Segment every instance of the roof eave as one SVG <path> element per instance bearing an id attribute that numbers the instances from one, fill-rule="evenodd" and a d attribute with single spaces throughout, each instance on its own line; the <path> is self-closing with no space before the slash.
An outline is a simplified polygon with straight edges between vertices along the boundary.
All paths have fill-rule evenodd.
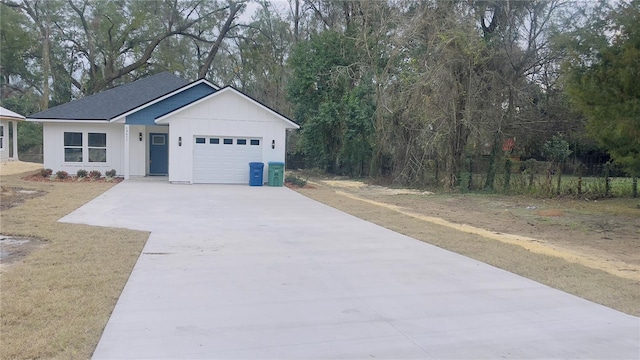
<path id="1" fill-rule="evenodd" d="M 4 116 L 0 116 L 0 120 L 17 121 L 23 121 L 26 119 L 23 117 L 16 117 L 8 116 L 2 115 Z"/>
<path id="2" fill-rule="evenodd" d="M 40 122 L 63 123 L 109 123 L 110 121 L 106 119 L 55 119 L 29 118 L 24 119 L 29 122 Z"/>

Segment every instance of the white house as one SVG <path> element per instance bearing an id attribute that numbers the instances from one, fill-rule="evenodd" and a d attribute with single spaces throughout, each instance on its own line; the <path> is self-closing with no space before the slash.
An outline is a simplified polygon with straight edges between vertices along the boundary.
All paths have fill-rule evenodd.
<path id="1" fill-rule="evenodd" d="M 7 109 L 0 107 L 0 161 L 2 162 L 18 160 L 17 123 L 19 121 L 23 121 L 25 117 Z"/>
<path id="2" fill-rule="evenodd" d="M 249 183 L 249 162 L 285 162 L 286 130 L 300 128 L 294 122 L 272 109 L 232 87 L 218 88 L 204 79 L 189 83 L 169 73 L 162 73 L 124 85 L 29 116 L 26 121 L 43 122 L 44 167 L 55 171 L 64 170 L 73 175 L 80 169 L 106 171 L 112 169 L 125 178 L 155 175 L 168 175 L 169 182 L 194 183 Z M 265 165 L 265 181 L 268 169 Z"/>

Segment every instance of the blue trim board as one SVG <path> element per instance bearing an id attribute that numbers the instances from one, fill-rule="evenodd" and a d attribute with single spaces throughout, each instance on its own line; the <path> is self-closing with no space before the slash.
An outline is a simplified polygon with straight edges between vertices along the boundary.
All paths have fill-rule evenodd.
<path id="1" fill-rule="evenodd" d="M 216 90 L 204 83 L 202 83 L 185 90 L 134 113 L 127 116 L 125 123 L 132 125 L 148 125 L 146 126 L 156 125 L 154 121 L 155 119 L 191 103 L 215 92 Z"/>

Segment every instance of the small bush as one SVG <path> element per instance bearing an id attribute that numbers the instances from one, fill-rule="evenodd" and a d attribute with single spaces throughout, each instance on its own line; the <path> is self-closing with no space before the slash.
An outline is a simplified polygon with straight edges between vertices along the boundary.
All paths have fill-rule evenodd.
<path id="1" fill-rule="evenodd" d="M 111 178 L 115 177 L 116 175 L 117 174 L 115 169 L 110 169 L 112 170 L 109 170 L 105 172 L 105 176 Z"/>
<path id="2" fill-rule="evenodd" d="M 102 173 L 100 171 L 96 170 L 93 170 L 89 172 L 89 178 L 94 179 L 100 179 L 102 177 Z"/>
<path id="3" fill-rule="evenodd" d="M 307 181 L 294 175 L 287 175 L 285 178 L 285 182 L 286 182 L 299 187 L 304 187 L 307 183 Z"/>
<path id="4" fill-rule="evenodd" d="M 81 169 L 79 170 L 78 170 L 76 174 L 78 178 L 86 178 L 88 174 L 87 170 Z"/>
<path id="5" fill-rule="evenodd" d="M 44 178 L 49 178 L 53 174 L 53 170 L 48 168 L 46 169 L 41 169 L 41 176 Z"/>
<path id="6" fill-rule="evenodd" d="M 57 171 L 56 174 L 56 178 L 62 180 L 67 179 L 69 175 L 66 171 Z"/>

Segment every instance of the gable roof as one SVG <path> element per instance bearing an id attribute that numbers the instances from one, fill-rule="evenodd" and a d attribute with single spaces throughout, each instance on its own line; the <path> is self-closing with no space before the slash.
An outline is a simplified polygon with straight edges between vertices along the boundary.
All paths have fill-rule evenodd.
<path id="1" fill-rule="evenodd" d="M 25 117 L 19 114 L 9 110 L 3 107 L 0 107 L 0 119 L 5 120 L 23 120 L 26 118 Z"/>
<path id="2" fill-rule="evenodd" d="M 179 108 L 155 119 L 156 124 L 163 124 L 167 122 L 167 118 L 173 115 L 189 108 L 199 103 L 215 97 L 226 92 L 233 92 L 247 99 L 260 107 L 265 108 L 269 112 L 279 118 L 290 126 L 290 128 L 297 129 L 301 127 L 287 117 L 268 106 L 248 95 L 242 92 L 230 85 L 228 85 L 211 94 L 189 104 Z"/>
<path id="3" fill-rule="evenodd" d="M 113 88 L 108 90 L 57 106 L 47 110 L 28 116 L 28 119 L 95 120 L 110 120 L 165 95 L 189 84 L 189 82 L 170 73 L 164 72 Z"/>
<path id="4" fill-rule="evenodd" d="M 129 115 L 152 105 L 179 93 L 203 83 L 210 87 L 215 91 L 216 91 L 220 88 L 205 79 L 200 79 L 187 84 L 187 85 L 180 87 L 175 90 L 153 100 L 119 115 L 109 120 L 112 122 L 116 122 L 125 118 Z"/>

